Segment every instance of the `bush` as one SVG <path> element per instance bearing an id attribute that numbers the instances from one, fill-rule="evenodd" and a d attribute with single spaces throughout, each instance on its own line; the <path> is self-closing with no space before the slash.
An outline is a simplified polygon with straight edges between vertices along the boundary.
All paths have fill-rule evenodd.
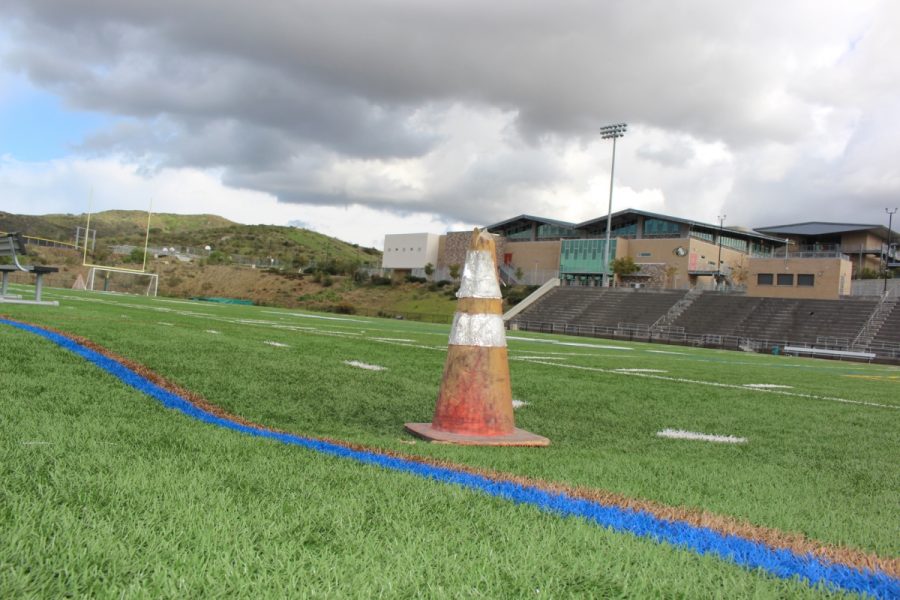
<path id="1" fill-rule="evenodd" d="M 389 277 L 385 277 L 374 274 L 370 278 L 372 285 L 376 286 L 383 285 L 391 285 L 391 280 Z"/>
<path id="2" fill-rule="evenodd" d="M 411 275 L 407 275 L 406 278 L 406 282 L 411 283 L 426 283 L 427 279 L 423 277 L 419 277 Z"/>
<path id="3" fill-rule="evenodd" d="M 231 258 L 223 252 L 219 251 L 212 251 L 207 258 L 207 264 L 214 265 L 218 265 L 227 264 L 231 262 Z"/>
<path id="4" fill-rule="evenodd" d="M 340 314 L 352 315 L 356 313 L 356 309 L 354 305 L 353 305 L 348 302 L 342 302 L 338 304 L 331 307 L 332 308 L 331 312 L 334 312 Z"/>
<path id="5" fill-rule="evenodd" d="M 508 287 L 503 290 L 505 293 L 505 298 L 509 306 L 514 306 L 523 300 L 538 288 L 540 286 L 515 286 L 511 287 Z"/>
<path id="6" fill-rule="evenodd" d="M 123 262 L 129 263 L 142 264 L 144 261 L 144 249 L 135 247 L 125 258 Z"/>

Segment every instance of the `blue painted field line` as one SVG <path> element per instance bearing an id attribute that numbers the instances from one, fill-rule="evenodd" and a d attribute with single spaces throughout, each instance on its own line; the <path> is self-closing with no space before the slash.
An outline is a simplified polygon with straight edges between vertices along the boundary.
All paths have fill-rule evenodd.
<path id="1" fill-rule="evenodd" d="M 828 588 L 866 594 L 879 599 L 900 598 L 900 581 L 880 571 L 859 570 L 845 565 L 825 562 L 811 555 L 801 555 L 786 549 L 772 548 L 762 543 L 681 522 L 663 520 L 646 512 L 623 509 L 511 482 L 493 480 L 486 477 L 372 452 L 352 449 L 336 444 L 292 434 L 274 432 L 237 423 L 202 410 L 181 397 L 158 386 L 123 365 L 60 334 L 34 326 L 0 318 L 1 323 L 41 336 L 93 363 L 130 386 L 155 398 L 165 406 L 207 423 L 251 435 L 275 440 L 326 454 L 467 488 L 560 515 L 581 517 L 611 530 L 648 538 L 702 554 L 711 554 L 751 570 L 761 569 L 774 576 L 786 579 L 799 578 L 811 585 L 824 585 Z"/>

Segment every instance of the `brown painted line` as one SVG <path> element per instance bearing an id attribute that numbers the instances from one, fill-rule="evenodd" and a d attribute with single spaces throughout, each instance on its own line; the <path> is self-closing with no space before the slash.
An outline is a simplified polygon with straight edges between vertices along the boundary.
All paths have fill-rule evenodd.
<path id="1" fill-rule="evenodd" d="M 636 511 L 643 511 L 664 520 L 684 522 L 690 525 L 711 529 L 725 535 L 733 535 L 752 541 L 763 543 L 772 548 L 785 549 L 800 555 L 810 554 L 820 559 L 859 569 L 879 570 L 892 577 L 900 578 L 900 558 L 888 558 L 854 548 L 831 545 L 808 538 L 801 533 L 786 532 L 741 521 L 735 518 L 689 507 L 674 507 L 651 501 L 634 498 L 603 490 L 574 486 L 469 466 L 438 459 L 400 453 L 391 450 L 369 447 L 343 440 L 303 435 L 309 439 L 323 441 L 359 451 L 370 452 L 432 466 L 446 468 L 484 477 L 497 482 L 507 482 L 591 501 L 604 505 Z M 85 338 L 45 326 L 38 326 L 70 339 L 131 369 L 160 387 L 178 395 L 199 408 L 219 417 L 256 429 L 293 435 L 297 433 L 264 426 L 228 412 L 199 395 L 170 381 L 140 364 L 125 358 Z M 29 323 L 3 316 L 8 320 L 34 326 Z"/>

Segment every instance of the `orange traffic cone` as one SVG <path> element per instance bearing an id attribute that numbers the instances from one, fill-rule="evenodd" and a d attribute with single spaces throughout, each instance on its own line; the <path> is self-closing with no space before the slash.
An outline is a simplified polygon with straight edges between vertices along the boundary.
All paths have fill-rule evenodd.
<path id="1" fill-rule="evenodd" d="M 515 428 L 504 325 L 502 319 L 502 300 L 498 281 L 494 240 L 486 231 L 475 229 L 467 255 L 460 285 L 458 308 L 452 325 L 445 369 L 432 423 L 406 423 L 405 428 L 415 435 L 430 441 L 471 445 L 545 446 L 551 442 L 546 438 Z"/>

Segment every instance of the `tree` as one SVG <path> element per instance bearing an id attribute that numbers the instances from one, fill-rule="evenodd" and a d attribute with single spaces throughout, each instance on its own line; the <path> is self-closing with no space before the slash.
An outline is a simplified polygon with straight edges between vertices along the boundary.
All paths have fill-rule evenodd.
<path id="1" fill-rule="evenodd" d="M 424 267 L 424 271 L 426 275 L 427 276 L 425 277 L 430 279 L 433 274 L 435 269 L 433 264 L 429 262 Z"/>
<path id="2" fill-rule="evenodd" d="M 459 278 L 460 264 L 450 264 L 449 267 L 449 274 L 451 279 L 455 280 Z"/>
<path id="3" fill-rule="evenodd" d="M 125 262 L 140 264 L 144 262 L 144 249 L 136 247 L 130 253 L 126 258 Z"/>
<path id="4" fill-rule="evenodd" d="M 739 285 L 744 285 L 749 277 L 749 269 L 742 264 L 732 267 L 731 272 L 731 278 L 733 282 Z"/>
<path id="5" fill-rule="evenodd" d="M 667 287 L 673 287 L 674 283 L 674 277 L 678 274 L 679 270 L 677 266 L 673 265 L 668 265 L 665 269 L 664 273 L 665 273 Z"/>
<path id="6" fill-rule="evenodd" d="M 611 269 L 618 279 L 625 277 L 639 271 L 641 267 L 635 263 L 631 257 L 625 256 L 627 257 L 618 258 L 611 261 Z"/>

